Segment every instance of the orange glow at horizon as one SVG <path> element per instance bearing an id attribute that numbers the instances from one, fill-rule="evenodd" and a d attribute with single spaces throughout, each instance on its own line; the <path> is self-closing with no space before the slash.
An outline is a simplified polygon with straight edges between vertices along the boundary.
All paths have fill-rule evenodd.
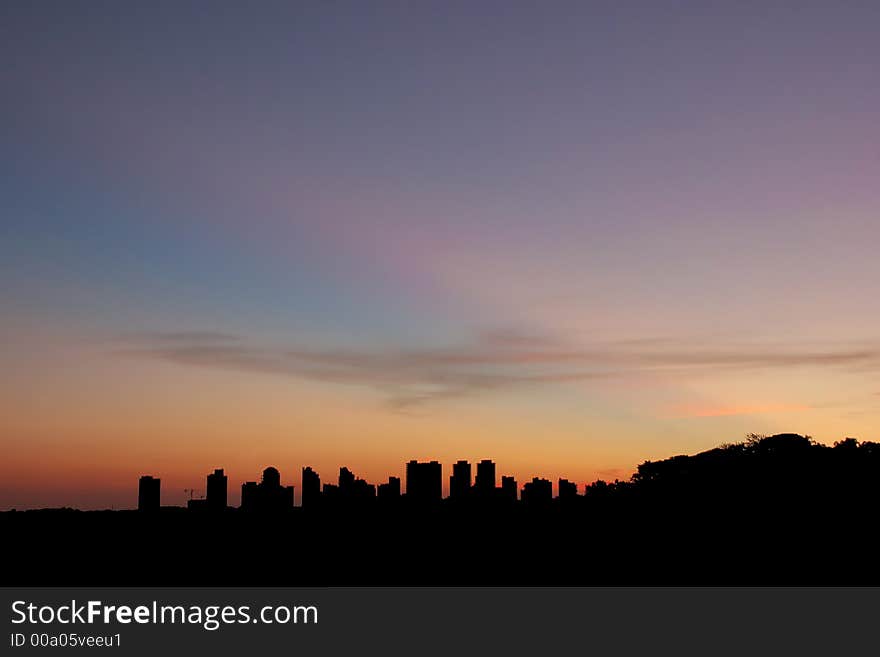
<path id="1" fill-rule="evenodd" d="M 241 482 L 257 479 L 268 464 L 279 468 L 284 482 L 299 487 L 301 467 L 312 466 L 325 482 L 335 482 L 341 465 L 375 485 L 397 475 L 405 485 L 405 463 L 412 459 L 441 461 L 445 491 L 454 461 L 494 459 L 498 475 L 513 475 L 520 486 L 534 476 L 575 481 L 580 487 L 597 479 L 628 479 L 640 462 L 700 451 L 756 433 L 796 431 L 829 443 L 851 434 L 868 440 L 876 414 L 856 414 L 854 407 L 797 403 L 797 399 L 813 399 L 816 385 L 784 372 L 756 387 L 752 373 L 727 373 L 719 379 L 703 376 L 692 384 L 666 381 L 667 375 L 565 383 L 538 389 L 439 401 L 404 412 L 391 408 L 377 390 L 260 373 L 224 371 L 121 356 L 91 342 L 30 333 L 8 343 L 4 364 L 22 374 L 3 383 L 0 411 L 4 457 L 0 467 L 0 509 L 41 507 L 132 508 L 136 502 L 138 476 L 149 473 L 162 479 L 163 504 L 185 504 L 184 488 L 205 489 L 204 477 L 215 468 L 224 468 L 229 478 L 230 503 L 237 503 Z M 848 375 L 827 373 L 825 382 L 844 390 Z M 788 392 L 776 404 L 758 401 L 781 389 Z M 866 396 L 876 406 L 876 394 Z"/>

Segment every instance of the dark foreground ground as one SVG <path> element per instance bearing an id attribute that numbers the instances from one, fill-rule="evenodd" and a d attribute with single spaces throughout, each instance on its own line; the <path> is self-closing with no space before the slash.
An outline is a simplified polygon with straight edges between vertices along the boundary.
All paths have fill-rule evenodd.
<path id="1" fill-rule="evenodd" d="M 880 584 L 880 546 L 877 538 L 878 510 L 855 514 L 838 509 L 769 507 L 759 517 L 744 512 L 682 513 L 660 507 L 649 512 L 621 511 L 613 517 L 556 509 L 531 514 L 528 509 L 489 514 L 444 510 L 420 514 L 366 512 L 317 515 L 295 511 L 275 516 L 249 515 L 234 511 L 217 515 L 169 511 L 159 513 L 54 511 L 3 513 L 0 522 L 6 560 L 5 585 L 457 585 L 796 584 Z"/>
<path id="2" fill-rule="evenodd" d="M 805 437 L 788 434 L 725 446 L 699 454 L 642 464 L 631 481 L 590 485 L 584 495 L 540 505 L 485 503 L 453 504 L 449 500 L 432 507 L 377 503 L 260 514 L 231 509 L 216 514 L 167 508 L 154 513 L 57 510 L 0 513 L 5 585 L 149 586 L 244 585 L 280 586 L 397 585 L 880 585 L 880 444 L 843 441 L 832 448 L 815 444 Z"/>

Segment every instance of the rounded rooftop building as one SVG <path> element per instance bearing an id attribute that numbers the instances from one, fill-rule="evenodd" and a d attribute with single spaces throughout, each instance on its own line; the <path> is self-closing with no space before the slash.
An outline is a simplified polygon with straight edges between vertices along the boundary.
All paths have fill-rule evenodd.
<path id="1" fill-rule="evenodd" d="M 275 468 L 270 466 L 264 469 L 262 476 L 262 485 L 266 487 L 280 487 L 280 472 Z"/>

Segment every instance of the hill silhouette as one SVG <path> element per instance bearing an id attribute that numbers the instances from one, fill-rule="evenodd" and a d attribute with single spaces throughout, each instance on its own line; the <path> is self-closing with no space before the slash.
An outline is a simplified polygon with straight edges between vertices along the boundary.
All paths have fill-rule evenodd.
<path id="1" fill-rule="evenodd" d="M 339 483 L 319 489 L 317 473 L 304 469 L 303 484 L 312 497 L 304 507 L 294 507 L 276 469 L 267 467 L 263 483 L 248 482 L 252 503 L 239 509 L 225 507 L 225 477 L 220 469 L 213 474 L 215 491 L 222 477 L 224 504 L 160 509 L 156 512 L 51 510 L 2 513 L 0 523 L 8 551 L 7 585 L 330 585 L 697 584 L 880 584 L 875 532 L 880 518 L 880 444 L 847 438 L 829 447 L 797 434 L 779 434 L 721 446 L 705 452 L 642 463 L 629 481 L 593 482 L 580 495 L 573 484 L 560 482 L 558 498 L 549 497 L 549 482 L 527 482 L 518 501 L 510 480 L 494 488 L 494 463 L 479 463 L 476 483 L 470 486 L 470 465 L 459 461 L 457 474 L 467 473 L 467 493 L 440 500 L 430 486 L 400 497 L 400 482 L 393 479 L 376 489 L 342 468 Z M 436 476 L 440 466 L 415 464 L 411 476 Z M 269 507 L 257 502 L 271 498 Z"/>

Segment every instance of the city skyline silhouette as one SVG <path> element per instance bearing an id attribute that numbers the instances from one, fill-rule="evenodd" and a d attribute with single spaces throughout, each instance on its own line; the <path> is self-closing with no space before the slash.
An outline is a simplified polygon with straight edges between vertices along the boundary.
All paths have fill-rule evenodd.
<path id="1" fill-rule="evenodd" d="M 186 507 L 161 505 L 161 478 L 145 474 L 138 483 L 140 509 L 115 511 L 37 510 L 0 512 L 0 531 L 17 538 L 10 547 L 16 568 L 11 581 L 106 584 L 243 585 L 369 585 L 782 584 L 880 584 L 880 563 L 870 548 L 880 507 L 880 443 L 844 439 L 829 447 L 797 434 L 754 436 L 703 452 L 643 462 L 628 481 L 596 481 L 581 489 L 566 480 L 559 481 L 555 498 L 549 479 L 522 481 L 520 499 L 511 494 L 516 489 L 487 458 L 478 462 L 476 470 L 460 459 L 451 472 L 454 494 L 440 497 L 441 463 L 409 461 L 403 495 L 398 477 L 373 487 L 343 465 L 334 483 L 323 482 L 311 467 L 302 469 L 305 505 L 293 506 L 293 486 L 271 465 L 257 481 L 245 481 L 242 506 L 228 506 L 228 477 L 220 467 L 207 474 L 205 499 L 193 498 Z M 47 560 L 40 548 L 55 537 L 71 535 L 63 559 Z"/>
<path id="2" fill-rule="evenodd" d="M 138 502 L 132 482 L 150 472 L 161 479 L 163 503 L 181 505 L 207 494 L 204 473 L 222 467 L 230 478 L 229 503 L 238 507 L 242 480 L 259 485 L 263 467 L 274 465 L 296 486 L 306 465 L 335 485 L 340 465 L 391 495 L 410 460 L 442 462 L 444 496 L 452 463 L 490 458 L 521 488 L 534 477 L 584 483 L 628 478 L 643 460 L 699 452 L 748 433 L 807 432 L 828 445 L 848 434 L 871 439 L 880 427 L 880 281 L 877 117 L 880 113 L 878 3 L 724 3 L 591 2 L 337 3 L 231 3 L 213 12 L 195 2 L 145 3 L 136 11 L 115 2 L 92 7 L 15 0 L 5 4 L 0 34 L 3 146 L 0 156 L 0 367 L 0 508 L 131 508 Z"/>
<path id="3" fill-rule="evenodd" d="M 629 477 L 578 483 L 560 475 L 555 481 L 538 475 L 520 482 L 514 476 L 502 474 L 493 460 L 485 459 L 472 463 L 464 458 L 446 465 L 436 460 L 422 461 L 412 459 L 405 463 L 405 477 L 389 475 L 386 481 L 371 483 L 359 477 L 347 466 L 339 466 L 337 478 L 324 477 L 311 466 L 303 466 L 298 484 L 282 483 L 281 470 L 271 465 L 264 468 L 258 481 L 245 479 L 238 484 L 233 481 L 233 489 L 240 488 L 239 504 L 233 504 L 229 488 L 229 476 L 224 468 L 215 468 L 205 476 L 205 484 L 199 488 L 164 490 L 157 472 L 140 475 L 133 507 L 139 510 L 158 510 L 162 508 L 184 508 L 200 511 L 218 511 L 233 508 L 257 510 L 280 510 L 298 507 L 318 508 L 324 505 L 332 506 L 357 501 L 372 503 L 398 499 L 438 502 L 445 500 L 455 501 L 506 500 L 515 502 L 526 499 L 537 490 L 541 499 L 573 499 L 595 489 L 612 485 L 629 485 L 638 479 L 643 471 L 653 465 L 651 461 L 642 462 Z M 809 437 L 796 434 L 779 434 L 771 437 L 749 434 L 743 445 L 784 437 L 797 437 L 820 449 L 829 447 Z M 877 443 L 847 438 L 834 443 L 834 448 L 855 445 L 876 453 Z M 692 457 L 681 455 L 666 457 L 660 463 L 700 457 L 702 453 Z M 32 508 L 71 508 L 68 504 L 57 507 L 34 507 L 22 506 L 21 510 Z"/>
<path id="4" fill-rule="evenodd" d="M 206 475 L 205 489 L 183 489 L 189 498 L 184 505 L 162 504 L 161 477 L 146 473 L 139 478 L 136 508 L 140 511 L 157 511 L 163 508 L 184 508 L 197 511 L 222 511 L 234 508 L 261 511 L 279 511 L 299 507 L 313 509 L 351 503 L 378 502 L 401 499 L 430 504 L 448 500 L 452 502 L 518 501 L 538 498 L 545 502 L 552 499 L 569 500 L 612 486 L 629 486 L 659 464 L 672 464 L 683 460 L 700 458 L 719 450 L 740 446 L 796 440 L 819 449 L 831 449 L 826 445 L 816 442 L 810 437 L 797 434 L 780 434 L 773 436 L 750 434 L 744 443 L 728 443 L 719 448 L 693 456 L 681 455 L 669 457 L 658 462 L 644 461 L 628 479 L 610 481 L 600 480 L 579 484 L 560 476 L 555 483 L 546 478 L 535 476 L 518 487 L 515 477 L 507 475 L 496 476 L 496 463 L 490 459 L 481 459 L 474 468 L 468 460 L 457 460 L 450 469 L 447 488 L 443 486 L 443 464 L 438 461 L 407 461 L 403 488 L 399 477 L 389 476 L 388 481 L 374 484 L 356 476 L 347 466 L 340 466 L 336 483 L 321 480 L 321 475 L 310 466 L 302 467 L 299 496 L 295 495 L 296 484 L 282 484 L 281 472 L 272 465 L 263 469 L 260 481 L 242 481 L 241 486 L 241 502 L 237 507 L 229 504 L 228 477 L 223 468 L 216 468 Z M 860 448 L 876 460 L 880 451 L 880 443 L 847 438 L 834 444 L 833 449 Z M 880 477 L 880 469 L 873 474 Z"/>

